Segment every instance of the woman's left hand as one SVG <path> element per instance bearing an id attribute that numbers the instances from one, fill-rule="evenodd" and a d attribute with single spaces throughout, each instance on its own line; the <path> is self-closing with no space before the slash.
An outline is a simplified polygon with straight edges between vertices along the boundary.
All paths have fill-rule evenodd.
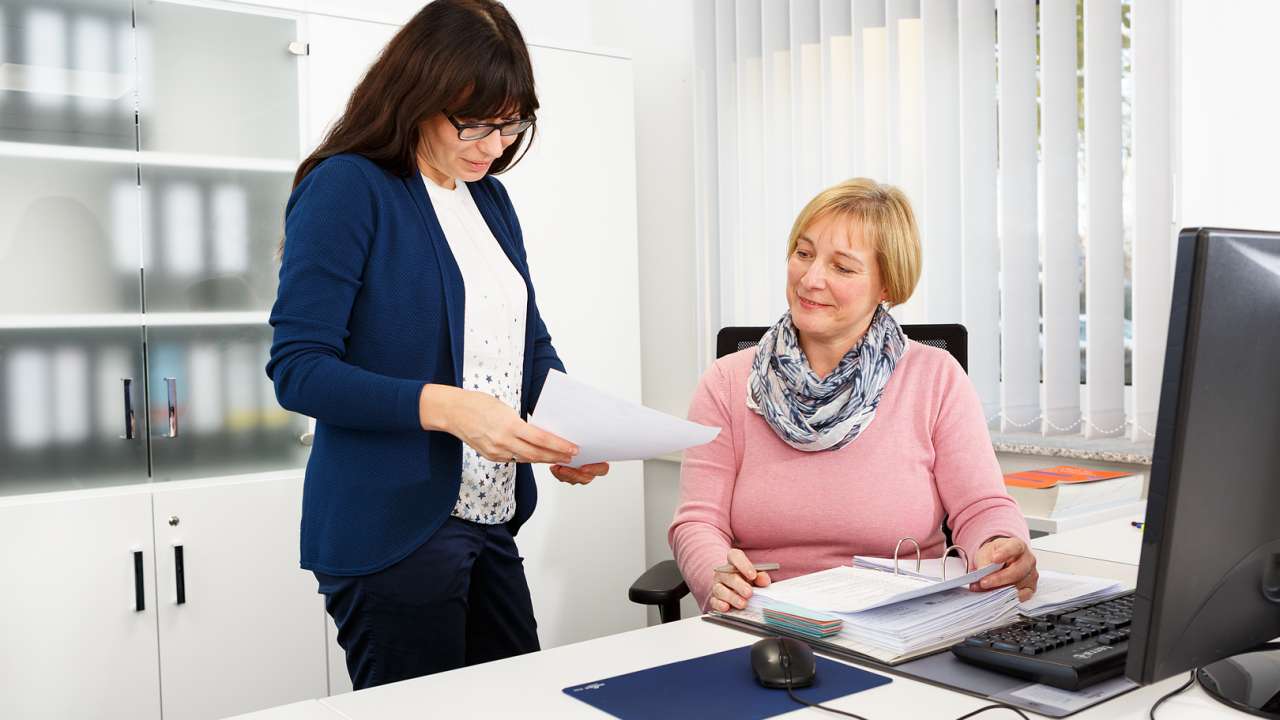
<path id="1" fill-rule="evenodd" d="M 1002 568 L 981 579 L 978 583 L 971 585 L 971 590 L 987 590 L 1010 585 L 1016 586 L 1020 602 L 1028 600 L 1035 592 L 1039 576 L 1036 566 L 1036 557 L 1023 541 L 1015 538 L 999 537 L 986 542 L 978 551 L 974 567 L 981 568 L 993 563 L 1003 564 Z"/>
<path id="2" fill-rule="evenodd" d="M 551 465 L 550 470 L 554 477 L 564 483 L 584 485 L 589 483 L 597 477 L 607 474 L 610 468 L 608 463 L 603 462 L 584 465 L 578 469 L 562 465 Z"/>

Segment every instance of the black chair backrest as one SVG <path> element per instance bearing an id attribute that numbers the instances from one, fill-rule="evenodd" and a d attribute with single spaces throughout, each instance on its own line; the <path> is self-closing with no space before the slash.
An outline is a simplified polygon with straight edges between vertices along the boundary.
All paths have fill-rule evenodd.
<path id="1" fill-rule="evenodd" d="M 956 360 L 967 373 L 967 329 L 961 324 L 913 324 L 901 326 L 906 335 L 912 340 L 948 351 Z M 717 335 L 716 350 L 717 358 L 757 345 L 759 341 L 767 330 L 768 326 L 739 326 L 722 328 Z"/>

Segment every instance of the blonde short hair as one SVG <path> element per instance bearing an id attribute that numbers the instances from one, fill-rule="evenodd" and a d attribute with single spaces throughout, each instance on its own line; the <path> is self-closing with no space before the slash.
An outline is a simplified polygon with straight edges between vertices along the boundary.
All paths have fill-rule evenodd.
<path id="1" fill-rule="evenodd" d="M 801 210 L 792 227 L 787 251 L 788 257 L 795 251 L 799 238 L 813 222 L 832 213 L 861 224 L 866 239 L 874 248 L 888 303 L 895 306 L 905 303 L 913 293 L 921 273 L 921 248 L 918 229 L 911 206 L 904 193 L 898 188 L 866 178 L 852 178 L 822 191 Z"/>

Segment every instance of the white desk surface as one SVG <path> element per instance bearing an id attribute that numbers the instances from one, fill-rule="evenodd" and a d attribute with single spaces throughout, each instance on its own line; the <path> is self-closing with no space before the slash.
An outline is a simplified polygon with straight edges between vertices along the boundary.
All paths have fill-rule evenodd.
<path id="1" fill-rule="evenodd" d="M 751 644 L 757 637 L 695 618 L 678 621 L 440 674 L 243 716 L 240 720 L 336 720 L 388 720 L 429 717 L 488 717 L 606 718 L 605 714 L 562 693 L 565 687 Z M 829 705 L 877 720 L 905 718 L 955 718 L 986 704 L 983 700 L 893 675 L 892 683 L 832 701 Z M 1185 674 L 1134 691 L 1073 716 L 1082 720 L 1138 720 L 1146 717 L 1151 704 L 1186 680 Z M 1245 717 L 1210 698 L 1196 686 L 1162 704 L 1157 720 L 1189 720 L 1210 717 Z M 1130 535 L 1120 534 L 1110 558 L 1128 558 L 1139 543 L 1139 534 L 1123 520 Z M 1071 570 L 1085 573 L 1092 565 L 1111 565 L 1136 571 L 1136 564 L 1075 557 Z M 1042 568 L 1065 569 L 1057 560 L 1068 556 L 1046 550 L 1040 561 Z M 835 717 L 817 709 L 799 708 L 783 717 Z M 1013 713 L 992 711 L 979 717 L 1012 718 Z M 708 689 L 707 704 L 716 702 L 714 689 Z"/>
<path id="2" fill-rule="evenodd" d="M 1043 536 L 1032 540 L 1030 546 L 1038 553 L 1045 552 L 1137 566 L 1139 562 L 1142 531 L 1132 526 L 1132 521 L 1142 521 L 1145 514 L 1135 513 L 1124 517 L 1105 521 L 1097 524 Z"/>

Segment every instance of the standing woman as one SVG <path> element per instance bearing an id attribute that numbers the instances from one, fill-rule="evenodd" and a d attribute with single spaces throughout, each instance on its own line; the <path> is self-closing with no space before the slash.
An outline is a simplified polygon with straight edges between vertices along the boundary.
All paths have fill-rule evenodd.
<path id="1" fill-rule="evenodd" d="M 337 628 L 353 684 L 359 689 L 540 649 L 528 586 L 513 536 L 534 510 L 536 490 L 530 463 L 553 463 L 550 472 L 563 482 L 583 484 L 608 471 L 608 464 L 566 468 L 577 447 L 522 420 L 535 404 L 549 369 L 563 369 L 536 305 L 519 223 L 507 192 L 493 175 L 512 167 L 533 134 L 537 102 L 530 59 L 520 31 L 504 7 L 493 0 L 436 0 L 420 11 L 389 43 L 352 94 L 343 116 L 298 170 L 287 209 L 278 296 L 270 317 L 275 336 L 267 369 L 282 407 L 317 418 L 314 443 L 306 473 L 301 529 L 301 567 L 313 570 Z"/>

